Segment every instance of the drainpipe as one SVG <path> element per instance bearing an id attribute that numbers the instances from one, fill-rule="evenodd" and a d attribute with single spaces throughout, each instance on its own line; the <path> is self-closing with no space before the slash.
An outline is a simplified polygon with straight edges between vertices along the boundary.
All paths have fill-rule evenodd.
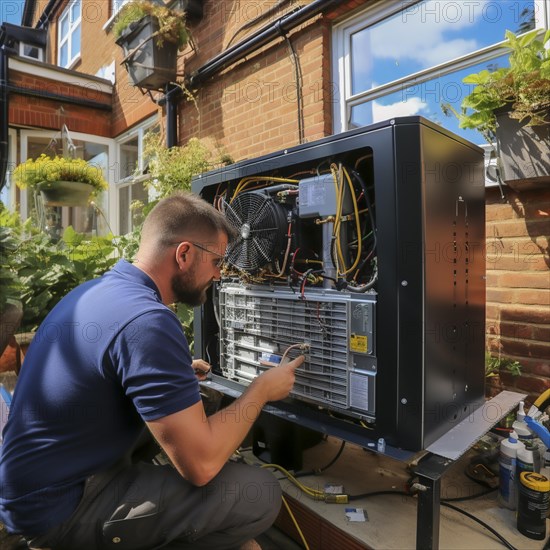
<path id="1" fill-rule="evenodd" d="M 213 58 L 187 77 L 187 86 L 192 89 L 226 67 L 244 58 L 273 40 L 282 36 L 298 26 L 334 5 L 340 4 L 342 0 L 317 0 L 297 10 L 285 15 L 276 21 L 261 28 L 247 38 Z"/>
<path id="2" fill-rule="evenodd" d="M 0 43 L 0 132 L 0 192 L 5 185 L 7 166 L 8 168 L 9 148 L 9 122 L 8 118 L 9 112 L 8 77 L 8 55 L 5 44 Z"/>
<path id="3" fill-rule="evenodd" d="M 181 88 L 172 84 L 167 85 L 167 86 L 164 98 L 166 105 L 166 145 L 168 149 L 178 144 L 178 111 L 177 107 L 181 94 Z"/>

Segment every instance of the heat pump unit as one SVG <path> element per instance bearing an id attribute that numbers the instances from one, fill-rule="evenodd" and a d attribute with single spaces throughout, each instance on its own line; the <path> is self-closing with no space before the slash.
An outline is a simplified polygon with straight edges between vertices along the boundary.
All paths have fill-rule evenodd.
<path id="1" fill-rule="evenodd" d="M 195 353 L 213 364 L 212 386 L 231 396 L 237 396 L 262 371 L 276 367 L 288 346 L 299 343 L 308 345 L 305 364 L 297 371 L 296 383 L 289 398 L 270 407 L 301 425 L 359 443 L 383 436 L 389 445 L 412 451 L 423 450 L 484 402 L 485 272 L 485 220 L 483 150 L 421 117 L 405 117 L 368 126 L 209 172 L 193 179 L 193 191 L 223 211 L 239 236 L 228 248 L 221 280 L 212 287 L 207 303 L 195 312 Z"/>

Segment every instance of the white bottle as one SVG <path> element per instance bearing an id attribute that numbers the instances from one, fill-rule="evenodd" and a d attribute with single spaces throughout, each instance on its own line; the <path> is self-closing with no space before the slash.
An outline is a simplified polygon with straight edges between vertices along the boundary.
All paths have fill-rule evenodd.
<path id="1" fill-rule="evenodd" d="M 513 430 L 509 435 L 509 439 L 503 439 L 500 445 L 499 468 L 500 479 L 499 492 L 499 500 L 502 505 L 515 511 L 517 504 L 517 483 L 516 479 L 517 459 L 518 449 L 524 449 L 524 444 L 519 441 L 516 433 Z"/>
<path id="2" fill-rule="evenodd" d="M 525 419 L 524 403 L 522 400 L 519 404 L 516 419 L 512 425 L 512 430 L 516 432 L 518 438 L 521 442 L 526 443 L 534 439 L 534 435 L 527 425 Z"/>

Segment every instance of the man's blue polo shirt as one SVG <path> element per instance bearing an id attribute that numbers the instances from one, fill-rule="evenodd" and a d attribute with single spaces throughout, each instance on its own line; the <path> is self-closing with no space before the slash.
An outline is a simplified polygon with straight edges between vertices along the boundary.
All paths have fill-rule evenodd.
<path id="1" fill-rule="evenodd" d="M 42 534 L 69 518 L 79 502 L 86 478 L 115 464 L 133 447 L 146 421 L 154 420 L 187 408 L 200 400 L 199 387 L 191 365 L 192 361 L 180 322 L 175 314 L 163 304 L 157 286 L 144 272 L 123 260 L 101 278 L 85 283 L 72 291 L 51 311 L 38 330 L 28 351 L 17 383 L 3 440 L 0 468 L 0 519 L 10 531 L 34 535 Z"/>

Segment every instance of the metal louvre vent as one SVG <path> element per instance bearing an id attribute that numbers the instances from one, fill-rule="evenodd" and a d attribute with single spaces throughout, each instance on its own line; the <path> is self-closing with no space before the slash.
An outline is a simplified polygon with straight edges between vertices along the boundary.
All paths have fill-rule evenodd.
<path id="1" fill-rule="evenodd" d="M 253 272 L 258 270 L 275 259 L 281 250 L 285 239 L 286 225 L 286 214 L 284 208 L 273 200 L 271 196 L 262 192 L 249 191 L 238 195 L 235 200 L 225 206 L 225 214 L 230 223 L 239 230 L 239 236 L 226 252 L 226 260 L 229 264 L 246 271 Z"/>
<path id="2" fill-rule="evenodd" d="M 246 288 L 236 284 L 227 284 L 220 287 L 221 355 L 221 369 L 225 377 L 246 384 L 250 383 L 261 371 L 270 367 L 263 359 L 272 355 L 281 356 L 289 345 L 301 342 L 310 343 L 310 351 L 303 366 L 296 373 L 296 381 L 291 395 L 339 410 L 346 410 L 355 406 L 350 395 L 350 374 L 354 369 L 354 354 L 349 350 L 348 319 L 350 312 L 349 301 L 342 293 L 316 291 L 307 295 L 307 300 L 300 300 L 297 295 L 285 290 L 270 291 Z"/>

